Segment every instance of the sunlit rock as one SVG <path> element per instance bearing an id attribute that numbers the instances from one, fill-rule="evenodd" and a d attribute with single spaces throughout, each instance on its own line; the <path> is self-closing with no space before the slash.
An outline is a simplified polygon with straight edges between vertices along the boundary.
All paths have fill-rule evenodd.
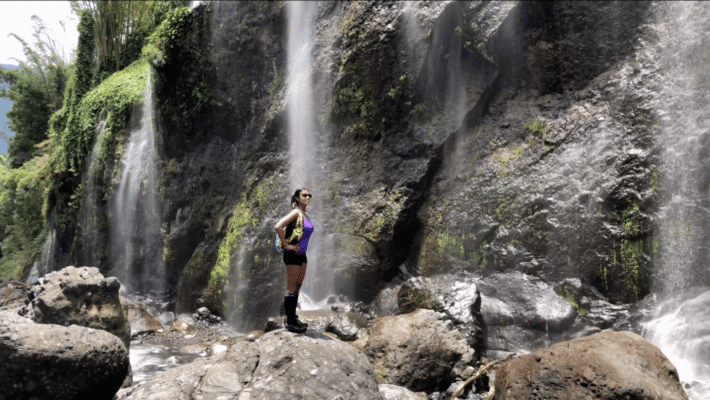
<path id="1" fill-rule="evenodd" d="M 378 382 L 403 386 L 410 390 L 432 392 L 438 390 L 444 390 L 470 365 L 474 365 L 478 356 L 467 343 L 463 335 L 456 330 L 452 330 L 453 324 L 445 319 L 442 314 L 429 310 L 420 309 L 409 314 L 379 318 L 372 325 L 365 350 L 376 370 Z"/>
<path id="2" fill-rule="evenodd" d="M 267 398 L 313 398 L 332 399 L 338 397 L 357 400 L 373 400 L 382 399 L 374 374 L 374 370 L 366 356 L 343 342 L 317 333 L 295 334 L 282 330 L 267 333 L 254 341 L 240 341 L 233 344 L 226 352 L 157 374 L 142 384 L 119 392 L 116 400 L 156 398 L 213 398 L 222 397 L 258 399 Z"/>
<path id="3" fill-rule="evenodd" d="M 631 332 L 621 332 L 605 331 L 594 335 L 556 344 L 550 347 L 512 360 L 503 365 L 496 373 L 495 387 L 497 399 L 560 398 L 581 399 L 589 397 L 607 399 L 633 397 L 657 400 L 683 400 L 687 397 L 678 379 L 678 371 L 657 347 Z"/>

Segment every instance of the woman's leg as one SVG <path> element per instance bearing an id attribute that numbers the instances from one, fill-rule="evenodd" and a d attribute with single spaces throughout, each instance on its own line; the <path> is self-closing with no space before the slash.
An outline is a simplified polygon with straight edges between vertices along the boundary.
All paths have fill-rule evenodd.
<path id="1" fill-rule="evenodd" d="M 307 265 L 308 264 L 304 263 L 302 265 L 298 266 L 294 266 L 295 268 L 294 274 L 296 275 L 296 280 L 294 283 L 294 287 L 296 291 L 297 296 L 299 292 L 306 274 Z"/>
<path id="2" fill-rule="evenodd" d="M 295 295 L 300 289 L 301 284 L 303 279 L 299 277 L 301 275 L 300 271 L 303 266 L 297 265 L 286 265 L 287 274 L 286 287 L 287 294 Z"/>

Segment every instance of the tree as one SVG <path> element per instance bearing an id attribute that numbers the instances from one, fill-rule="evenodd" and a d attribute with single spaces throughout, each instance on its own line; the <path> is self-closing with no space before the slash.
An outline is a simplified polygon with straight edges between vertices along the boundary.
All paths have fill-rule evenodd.
<path id="1" fill-rule="evenodd" d="M 72 2 L 72 7 L 75 13 L 79 14 L 84 8 L 92 13 L 96 35 L 96 52 L 98 56 L 95 78 L 95 84 L 99 83 L 108 75 L 125 67 L 139 57 L 146 38 L 162 20 L 168 11 L 179 6 L 184 6 L 185 1 L 172 0 L 168 1 L 107 0 L 83 0 L 80 4 L 77 0 Z"/>
<path id="2" fill-rule="evenodd" d="M 23 45 L 26 61 L 15 60 L 20 67 L 16 70 L 0 67 L 0 83 L 4 83 L 8 87 L 0 89 L 0 97 L 8 98 L 13 102 L 12 109 L 7 114 L 10 129 L 16 133 L 9 146 L 9 161 L 12 168 L 17 168 L 36 155 L 35 145 L 46 139 L 49 119 L 54 111 L 61 107 L 64 89 L 69 73 L 69 69 L 42 20 L 36 16 L 32 16 L 35 26 L 33 47 L 29 45 L 24 39 L 15 34 L 10 34 Z"/>

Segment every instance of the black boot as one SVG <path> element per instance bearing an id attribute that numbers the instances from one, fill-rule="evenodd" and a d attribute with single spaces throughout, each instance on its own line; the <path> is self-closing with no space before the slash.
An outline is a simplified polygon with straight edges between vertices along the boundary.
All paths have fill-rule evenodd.
<path id="1" fill-rule="evenodd" d="M 288 331 L 296 333 L 301 333 L 305 331 L 300 325 L 297 320 L 295 315 L 296 303 L 296 297 L 285 296 L 284 303 L 284 307 L 286 315 L 284 326 Z"/>
<path id="2" fill-rule="evenodd" d="M 296 315 L 296 309 L 298 302 L 299 293 L 296 293 L 295 298 L 294 296 L 295 300 L 294 305 L 295 303 L 294 312 L 294 318 L 297 324 L 303 331 L 307 330 L 308 324 L 299 320 L 298 315 Z"/>

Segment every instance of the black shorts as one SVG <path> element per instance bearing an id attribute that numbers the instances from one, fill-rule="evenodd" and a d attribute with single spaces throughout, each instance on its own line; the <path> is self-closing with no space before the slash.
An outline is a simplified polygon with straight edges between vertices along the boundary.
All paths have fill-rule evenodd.
<path id="1" fill-rule="evenodd" d="M 286 265 L 299 265 L 299 266 L 305 263 L 307 263 L 307 258 L 305 254 L 301 255 L 296 254 L 292 252 L 287 251 L 283 251 L 283 260 Z"/>

